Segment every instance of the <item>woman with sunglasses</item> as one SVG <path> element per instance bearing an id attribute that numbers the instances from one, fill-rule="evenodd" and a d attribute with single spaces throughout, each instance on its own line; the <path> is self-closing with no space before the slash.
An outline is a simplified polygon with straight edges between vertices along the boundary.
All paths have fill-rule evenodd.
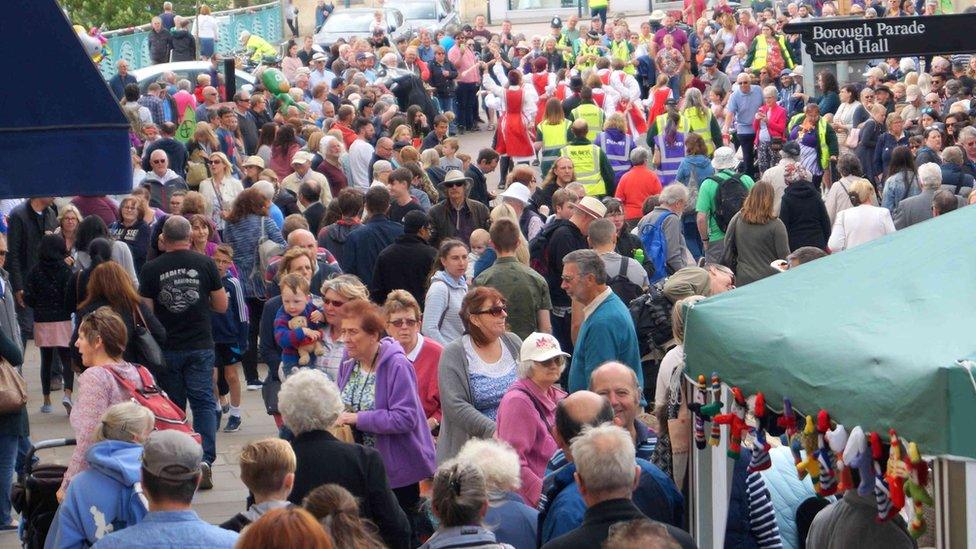
<path id="1" fill-rule="evenodd" d="M 464 326 L 464 335 L 445 346 L 438 367 L 438 384 L 440 389 L 443 419 L 437 450 L 438 463 L 442 463 L 454 457 L 469 438 L 490 438 L 495 434 L 498 407 L 506 391 L 515 380 L 521 342 L 520 337 L 506 330 L 507 308 L 501 292 L 489 287 L 477 287 L 467 293 L 461 305 L 460 315 Z"/>
<path id="2" fill-rule="evenodd" d="M 340 337 L 341 323 L 340 309 L 347 302 L 358 299 L 368 300 L 368 290 L 357 277 L 350 275 L 341 275 L 323 282 L 321 289 L 324 317 L 327 325 L 322 342 L 326 350 L 324 357 L 323 368 L 330 377 L 335 380 L 345 352 L 345 345 Z M 293 273 L 297 267 L 304 274 L 304 260 L 299 260 L 290 265 Z M 308 276 L 312 277 L 310 268 Z"/>
<path id="3" fill-rule="evenodd" d="M 231 175 L 232 166 L 226 155 L 221 152 L 214 152 L 209 155 L 208 164 L 210 169 L 211 177 L 201 182 L 198 191 L 204 196 L 207 206 L 207 213 L 213 221 L 218 230 L 221 234 L 226 225 L 225 220 L 229 215 L 236 198 L 244 189 L 240 181 Z"/>
<path id="4" fill-rule="evenodd" d="M 517 452 L 521 466 L 521 486 L 518 492 L 529 506 L 536 507 L 541 494 L 543 476 L 548 461 L 558 447 L 551 433 L 555 420 L 556 406 L 567 394 L 556 386 L 565 365 L 565 360 L 569 355 L 561 351 L 558 341 L 551 335 L 537 332 L 530 334 L 522 344 L 517 371 L 518 380 L 511 385 L 503 397 L 498 409 L 497 438 L 509 443 Z"/>
<path id="5" fill-rule="evenodd" d="M 410 547 L 417 547 L 420 497 L 420 481 L 432 476 L 435 470 L 435 454 L 433 441 L 420 400 L 414 370 L 401 345 L 393 338 L 384 336 L 386 321 L 380 308 L 366 300 L 358 299 L 350 301 L 341 307 L 341 335 L 346 354 L 339 370 L 337 381 L 346 410 L 338 416 L 337 424 L 352 426 L 358 443 L 378 451 L 385 465 L 391 488 L 414 530 Z"/>
<path id="6" fill-rule="evenodd" d="M 387 324 L 386 330 L 389 335 L 398 341 L 415 370 L 418 392 L 427 420 L 428 429 L 436 433 L 441 423 L 442 416 L 438 383 L 438 365 L 443 349 L 439 343 L 420 334 L 421 318 L 421 309 L 415 298 L 406 290 L 393 290 L 386 298 L 384 309 Z"/>

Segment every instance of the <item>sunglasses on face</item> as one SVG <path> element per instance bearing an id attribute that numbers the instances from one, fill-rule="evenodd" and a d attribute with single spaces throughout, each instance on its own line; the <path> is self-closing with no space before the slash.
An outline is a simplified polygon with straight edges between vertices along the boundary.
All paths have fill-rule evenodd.
<path id="1" fill-rule="evenodd" d="M 410 327 L 415 327 L 419 322 L 415 319 L 398 319 L 390 321 L 390 324 L 397 328 L 401 328 L 405 326 Z"/>
<path id="2" fill-rule="evenodd" d="M 537 361 L 537 364 L 544 367 L 561 366 L 562 364 L 562 356 L 557 356 L 541 361 Z"/>
<path id="3" fill-rule="evenodd" d="M 343 306 L 346 302 L 345 301 L 337 300 L 323 299 L 323 304 L 337 308 L 339 308 Z"/>
<path id="4" fill-rule="evenodd" d="M 471 312 L 473 313 L 471 314 L 478 315 L 488 314 L 494 317 L 499 317 L 507 312 L 507 307 L 503 306 L 494 306 L 484 310 Z"/>
<path id="5" fill-rule="evenodd" d="M 464 186 L 466 184 L 463 182 L 444 182 L 443 184 L 445 188 L 460 187 Z"/>
<path id="6" fill-rule="evenodd" d="M 210 160 L 209 159 L 208 164 L 213 165 L 217 165 L 222 164 L 222 161 L 218 160 Z"/>
<path id="7" fill-rule="evenodd" d="M 156 160 L 152 160 L 151 163 L 154 164 L 162 164 L 166 163 L 166 160 L 162 159 L 158 159 Z"/>

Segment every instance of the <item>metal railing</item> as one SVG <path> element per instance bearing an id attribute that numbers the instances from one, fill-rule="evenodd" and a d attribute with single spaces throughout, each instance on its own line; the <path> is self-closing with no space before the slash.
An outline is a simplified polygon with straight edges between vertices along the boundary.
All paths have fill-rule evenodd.
<path id="1" fill-rule="evenodd" d="M 219 25 L 218 38 L 215 48 L 218 53 L 229 55 L 239 48 L 236 42 L 239 34 L 244 31 L 260 36 L 273 44 L 281 41 L 283 36 L 283 27 L 282 12 L 280 0 L 272 2 L 244 8 L 239 8 L 213 13 Z M 109 79 L 117 73 L 116 62 L 121 59 L 126 59 L 131 70 L 152 65 L 149 55 L 148 39 L 151 26 L 147 24 L 139 26 L 105 32 L 109 54 L 99 64 L 99 69 L 104 78 Z"/>

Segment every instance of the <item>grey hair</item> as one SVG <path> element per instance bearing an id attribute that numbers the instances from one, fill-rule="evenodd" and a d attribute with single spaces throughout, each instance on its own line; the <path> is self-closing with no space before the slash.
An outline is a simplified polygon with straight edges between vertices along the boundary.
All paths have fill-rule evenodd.
<path id="1" fill-rule="evenodd" d="M 472 438 L 465 443 L 455 458 L 457 462 L 474 466 L 481 470 L 485 480 L 488 492 L 510 492 L 518 490 L 521 485 L 519 454 L 506 442 L 498 439 L 484 439 Z"/>
<path id="2" fill-rule="evenodd" d="M 697 108 L 701 113 L 709 109 L 705 106 L 703 96 L 700 90 L 690 86 L 686 91 L 684 96 L 685 102 L 685 110 L 692 108 Z"/>
<path id="3" fill-rule="evenodd" d="M 942 152 L 942 158 L 944 162 L 950 163 L 958 165 L 962 165 L 964 160 L 964 154 L 961 148 L 957 146 L 951 146 L 946 148 Z"/>
<path id="4" fill-rule="evenodd" d="M 672 206 L 677 204 L 682 201 L 687 202 L 689 199 L 689 193 L 687 187 L 681 184 L 675 185 L 672 184 L 665 187 L 659 197 L 660 204 L 667 206 Z"/>
<path id="5" fill-rule="evenodd" d="M 966 126 L 960 130 L 959 135 L 959 140 L 970 138 L 976 138 L 976 127 L 970 126 Z"/>
<path id="6" fill-rule="evenodd" d="M 649 152 L 647 148 L 643 147 L 637 147 L 631 151 L 629 158 L 632 166 L 646 166 L 648 161 Z"/>
<path id="7" fill-rule="evenodd" d="M 596 283 L 601 285 L 606 284 L 607 278 L 606 269 L 602 259 L 595 251 L 588 249 L 581 249 L 568 253 L 563 260 L 564 265 L 572 263 L 576 264 L 579 270 L 579 276 L 593 275 Z"/>
<path id="8" fill-rule="evenodd" d="M 536 362 L 529 360 L 520 360 L 516 365 L 516 374 L 519 379 L 527 379 L 529 376 Z M 564 357 L 558 356 L 560 357 L 556 357 L 560 362 L 560 374 L 562 374 L 566 366 L 566 361 Z"/>
<path id="9" fill-rule="evenodd" d="M 584 428 L 581 434 L 572 440 L 570 450 L 579 475 L 582 479 L 587 491 L 596 494 L 603 494 L 632 488 L 636 474 L 635 449 L 633 440 L 627 432 L 618 426 L 608 423 L 598 426 Z"/>
<path id="10" fill-rule="evenodd" d="M 318 370 L 302 369 L 286 379 L 281 385 L 278 405 L 284 424 L 297 435 L 316 430 L 326 430 L 333 426 L 344 407 L 338 386 L 324 373 Z"/>
<path id="11" fill-rule="evenodd" d="M 275 190 L 272 183 L 264 180 L 256 181 L 252 186 L 254 188 L 267 200 L 272 200 L 275 194 Z"/>
<path id="12" fill-rule="evenodd" d="M 337 142 L 340 147 L 340 155 L 345 152 L 345 148 L 343 142 L 332 135 L 325 135 L 320 142 L 319 149 L 319 153 L 323 158 L 326 156 L 326 152 L 328 148 L 333 142 Z"/>
<path id="13" fill-rule="evenodd" d="M 583 184 L 575 181 L 566 185 L 564 188 L 575 195 L 577 195 L 581 192 L 585 192 L 585 188 Z"/>
<path id="14" fill-rule="evenodd" d="M 918 175 L 923 189 L 937 190 L 941 186 L 942 180 L 942 174 L 940 166 L 938 164 L 931 162 L 927 162 L 918 167 Z"/>
<path id="15" fill-rule="evenodd" d="M 191 88 L 191 82 L 187 79 L 182 79 L 177 82 L 177 86 L 178 90 L 182 90 L 189 91 Z"/>
<path id="16" fill-rule="evenodd" d="M 467 526 L 477 522 L 481 519 L 481 511 L 488 500 L 487 488 L 484 476 L 480 469 L 473 465 L 460 462 L 455 459 L 442 464 L 435 473 L 432 483 L 432 510 L 444 527 Z"/>
<path id="17" fill-rule="evenodd" d="M 135 442 L 145 438 L 153 429 L 155 422 L 155 416 L 151 410 L 133 401 L 126 401 L 111 406 L 102 414 L 101 419 L 92 436 L 92 442 L 98 442 L 109 440 L 114 440 L 126 442 Z"/>
<path id="18" fill-rule="evenodd" d="M 612 243 L 616 233 L 616 229 L 612 221 L 604 218 L 593 221 L 589 226 L 587 235 L 592 246 L 602 246 Z"/>
<path id="19" fill-rule="evenodd" d="M 386 172 L 392 171 L 392 165 L 389 161 L 383 160 L 378 160 L 373 164 L 372 177 L 375 178 L 378 174 Z"/>
<path id="20" fill-rule="evenodd" d="M 163 226 L 163 236 L 166 242 L 175 243 L 187 241 L 190 239 L 192 227 L 187 219 L 181 216 L 173 215 L 166 219 Z"/>
<path id="21" fill-rule="evenodd" d="M 764 97 L 770 96 L 773 97 L 777 97 L 778 91 L 775 86 L 770 85 L 763 88 L 762 92 Z"/>
<path id="22" fill-rule="evenodd" d="M 842 153 L 838 160 L 838 170 L 842 176 L 846 176 L 851 175 L 859 177 L 864 174 L 858 157 L 853 154 L 848 152 L 849 153 Z"/>

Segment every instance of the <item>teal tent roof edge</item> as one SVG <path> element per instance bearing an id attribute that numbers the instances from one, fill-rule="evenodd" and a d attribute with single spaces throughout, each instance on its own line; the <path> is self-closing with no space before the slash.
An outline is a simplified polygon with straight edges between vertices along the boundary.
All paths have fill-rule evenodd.
<path id="1" fill-rule="evenodd" d="M 902 436 L 919 444 L 922 453 L 976 459 L 976 381 L 959 360 L 976 357 L 976 339 L 972 338 L 976 314 L 976 208 L 964 208 L 853 249 L 833 255 L 700 302 L 687 313 L 685 348 L 688 375 L 718 373 L 724 382 L 741 387 L 747 394 L 762 390 L 772 408 L 780 409 L 785 396 L 804 414 L 815 415 L 822 406 L 838 423 L 886 433 L 892 427 Z"/>

